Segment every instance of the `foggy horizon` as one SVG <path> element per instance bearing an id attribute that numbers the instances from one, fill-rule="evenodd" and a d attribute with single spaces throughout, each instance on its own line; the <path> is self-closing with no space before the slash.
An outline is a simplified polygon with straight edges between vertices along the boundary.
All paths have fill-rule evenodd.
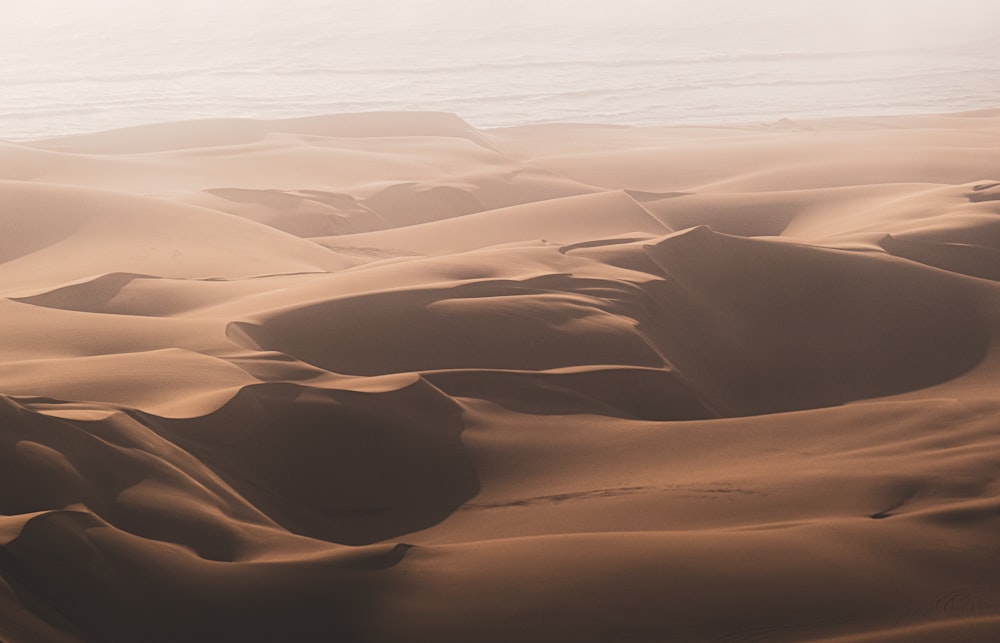
<path id="1" fill-rule="evenodd" d="M 277 118 L 339 112 L 416 110 L 451 111 L 482 127 L 560 120 L 633 124 L 748 121 L 889 113 L 914 113 L 984 108 L 1000 99 L 1000 47 L 990 33 L 1000 21 L 1000 5 L 982 0 L 947 2 L 778 1 L 750 3 L 721 0 L 700 3 L 655 1 L 508 3 L 432 0 L 355 6 L 311 0 L 197 3 L 191 0 L 145 5 L 113 0 L 83 4 L 54 0 L 12 6 L 0 28 L 0 79 L 9 90 L 0 100 L 0 141 L 165 121 L 217 117 Z"/>

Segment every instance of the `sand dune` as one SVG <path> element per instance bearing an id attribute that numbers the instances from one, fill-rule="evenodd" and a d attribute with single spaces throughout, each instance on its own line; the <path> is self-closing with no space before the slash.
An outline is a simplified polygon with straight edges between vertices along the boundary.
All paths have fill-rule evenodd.
<path id="1" fill-rule="evenodd" d="M 3 222 L 2 278 L 5 290 L 60 283 L 106 272 L 131 272 L 167 277 L 245 277 L 272 273 L 337 270 L 358 262 L 281 232 L 219 212 L 145 198 L 61 186 L 19 182 L 4 182 L 0 187 L 5 215 Z M 113 243 L 122 251 L 112 255 L 103 248 L 105 243 Z"/>
<path id="2" fill-rule="evenodd" d="M 1000 637 L 1000 470 L 1000 397 L 1000 111 L 948 115 L 846 119 L 707 129 L 550 125 L 479 131 L 452 114 L 360 114 L 284 120 L 175 123 L 0 146 L 0 638 L 7 643 L 119 641 L 994 641 Z"/>
<path id="3" fill-rule="evenodd" d="M 509 243 L 552 240 L 561 243 L 571 243 L 624 233 L 641 232 L 660 234 L 671 230 L 624 193 L 611 191 L 596 194 L 553 199 L 450 218 L 444 220 L 371 233 L 319 238 L 317 242 L 336 249 L 348 247 L 377 247 L 433 255 L 460 252 Z"/>

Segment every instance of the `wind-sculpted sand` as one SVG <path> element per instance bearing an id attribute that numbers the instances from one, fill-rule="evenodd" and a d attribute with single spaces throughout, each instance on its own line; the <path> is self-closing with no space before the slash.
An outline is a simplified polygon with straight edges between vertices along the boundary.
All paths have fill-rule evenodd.
<path id="1" fill-rule="evenodd" d="M 10 643 L 233 641 L 828 641 L 996 641 L 1000 630 L 1000 111 L 712 128 L 640 128 L 555 124 L 480 131 L 447 114 L 361 114 L 279 121 L 219 121 L 167 124 L 0 147 L 0 640 Z"/>

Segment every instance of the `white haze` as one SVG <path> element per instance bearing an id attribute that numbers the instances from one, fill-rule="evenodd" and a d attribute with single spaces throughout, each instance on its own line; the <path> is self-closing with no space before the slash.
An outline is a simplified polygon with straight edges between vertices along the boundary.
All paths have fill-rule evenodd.
<path id="1" fill-rule="evenodd" d="M 606 121 L 629 123 L 726 121 L 889 112 L 949 111 L 1000 106 L 1000 38 L 1000 4 L 994 0 L 691 0 L 506 0 L 433 0 L 345 2 L 318 0 L 180 0 L 152 3 L 118 0 L 5 2 L 0 27 L 0 138 L 15 139 L 163 120 L 234 116 L 267 118 L 324 112 L 384 109 L 427 109 L 455 111 L 481 127 L 551 120 Z"/>

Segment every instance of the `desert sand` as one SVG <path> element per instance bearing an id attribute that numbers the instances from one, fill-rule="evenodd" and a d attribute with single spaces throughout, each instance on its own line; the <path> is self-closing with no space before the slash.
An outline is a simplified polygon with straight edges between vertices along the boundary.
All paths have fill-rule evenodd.
<path id="1" fill-rule="evenodd" d="M 565 124 L 477 130 L 453 114 L 374 113 L 272 121 L 224 120 L 159 125 L 0 146 L 0 640 L 9 643 L 233 641 L 602 642 L 723 641 L 997 641 L 1000 634 L 1000 119 L 1000 110 L 946 115 L 779 122 L 766 125 L 642 128 Z"/>

